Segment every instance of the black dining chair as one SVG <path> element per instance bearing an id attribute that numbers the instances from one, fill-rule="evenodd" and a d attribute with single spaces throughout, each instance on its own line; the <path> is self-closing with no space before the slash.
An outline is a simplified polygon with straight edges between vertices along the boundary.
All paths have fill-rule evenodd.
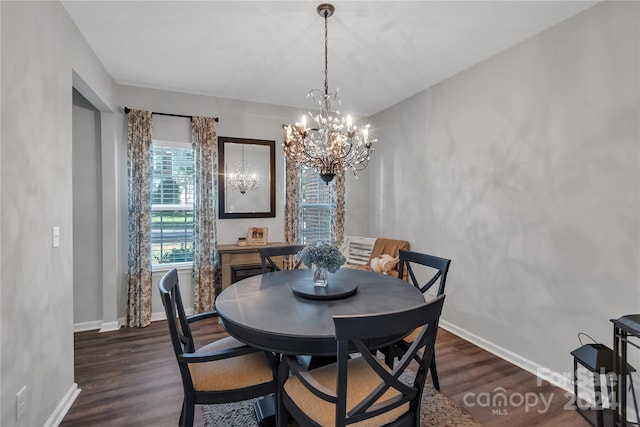
<path id="1" fill-rule="evenodd" d="M 289 414 L 302 426 L 342 426 L 363 421 L 372 426 L 419 426 L 421 403 L 426 376 L 433 354 L 437 328 L 445 296 L 441 296 L 409 309 L 374 315 L 342 315 L 333 317 L 337 344 L 337 363 L 306 371 L 294 356 L 284 355 L 278 371 L 279 424 L 284 427 Z M 382 342 L 390 337 L 403 335 L 414 329 L 420 330 L 416 338 L 392 369 L 387 366 L 370 351 L 369 344 L 373 342 Z M 413 360 L 417 363 L 417 369 L 409 366 Z"/>
<path id="2" fill-rule="evenodd" d="M 299 268 L 301 264 L 300 260 L 295 259 L 295 255 L 305 247 L 305 245 L 288 245 L 284 246 L 264 247 L 258 249 L 261 260 L 262 274 L 273 271 L 280 271 L 283 269 L 295 269 Z M 279 259 L 282 263 L 282 268 L 278 263 Z"/>
<path id="3" fill-rule="evenodd" d="M 235 402 L 276 393 L 275 371 L 276 360 L 274 355 L 248 346 L 232 337 L 225 337 L 196 350 L 190 324 L 206 319 L 219 317 L 215 310 L 186 317 L 182 301 L 179 287 L 177 270 L 173 268 L 161 277 L 158 285 L 165 311 L 171 340 L 182 378 L 184 396 L 179 425 L 189 427 L 193 426 L 195 404 L 214 404 Z"/>
<path id="4" fill-rule="evenodd" d="M 444 295 L 447 276 L 451 260 L 435 256 L 412 251 L 399 250 L 399 273 L 401 278 L 404 274 L 410 282 L 424 294 L 436 286 L 435 296 Z M 386 363 L 391 366 L 395 358 L 400 356 L 411 344 L 418 332 L 414 330 L 411 334 L 387 349 L 382 351 L 385 355 Z M 435 353 L 432 359 L 430 368 L 433 384 L 436 391 L 440 389 L 436 366 Z M 417 277 L 418 271 L 431 277 L 423 285 Z"/>

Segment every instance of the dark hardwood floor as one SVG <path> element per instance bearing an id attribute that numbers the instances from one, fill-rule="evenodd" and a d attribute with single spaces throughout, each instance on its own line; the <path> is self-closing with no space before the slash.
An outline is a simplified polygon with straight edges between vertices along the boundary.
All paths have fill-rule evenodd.
<path id="1" fill-rule="evenodd" d="M 182 389 L 180 377 L 169 339 L 166 322 L 158 321 L 144 329 L 124 328 L 118 331 L 103 333 L 88 331 L 75 334 L 75 379 L 81 392 L 62 422 L 62 427 L 113 426 L 177 426 L 182 398 Z M 589 425 L 581 416 L 565 407 L 569 399 L 563 390 L 544 383 L 540 386 L 536 377 L 444 330 L 440 330 L 436 347 L 437 363 L 442 392 L 451 398 L 483 425 L 516 427 L 549 426 L 585 427 Z M 204 321 L 194 330 L 199 346 L 225 335 L 221 326 L 213 321 Z M 501 391 L 512 404 L 492 406 L 491 402 Z M 196 425 L 203 426 L 201 409 L 197 409 Z M 527 408 L 523 401 L 534 403 L 537 397 L 538 405 Z M 541 399 L 551 402 L 547 410 Z"/>

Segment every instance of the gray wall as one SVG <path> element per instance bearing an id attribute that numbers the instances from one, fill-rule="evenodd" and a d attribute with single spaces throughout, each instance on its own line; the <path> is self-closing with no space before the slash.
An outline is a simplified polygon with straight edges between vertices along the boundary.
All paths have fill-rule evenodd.
<path id="1" fill-rule="evenodd" d="M 102 323 L 103 294 L 102 287 L 102 210 L 101 153 L 100 134 L 101 130 L 100 113 L 77 91 L 73 89 L 73 98 L 72 121 L 73 125 L 72 138 L 73 235 L 73 324 L 89 323 L 95 327 Z"/>
<path id="2" fill-rule="evenodd" d="M 111 103 L 112 81 L 58 2 L 23 2 L 1 1 L 1 82 L 2 144 L 0 148 L 0 192 L 2 240 L 0 246 L 0 312 L 1 404 L 0 426 L 32 426 L 53 425 L 64 412 L 64 404 L 71 400 L 75 389 L 73 367 L 72 158 L 72 87 L 74 76 L 88 88 L 93 88 L 91 95 L 101 99 L 103 107 Z M 16 394 L 25 384 L 28 388 L 26 413 L 20 422 L 16 421 Z M 52 226 L 60 226 L 60 248 L 52 248 Z"/>
<path id="3" fill-rule="evenodd" d="M 532 371 L 542 368 L 568 373 L 572 366 L 570 351 L 578 347 L 577 332 L 586 332 L 598 341 L 612 346 L 612 329 L 609 319 L 638 311 L 640 301 L 639 180 L 639 4 L 635 2 L 605 2 L 372 117 L 380 138 L 393 144 L 380 144 L 372 166 L 371 235 L 385 234 L 409 240 L 413 249 L 452 258 L 442 325 Z"/>

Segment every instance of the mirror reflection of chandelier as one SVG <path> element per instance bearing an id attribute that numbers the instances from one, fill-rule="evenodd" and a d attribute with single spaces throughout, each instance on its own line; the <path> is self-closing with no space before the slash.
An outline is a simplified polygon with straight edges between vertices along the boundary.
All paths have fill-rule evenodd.
<path id="1" fill-rule="evenodd" d="M 248 191 L 256 188 L 259 183 L 259 178 L 256 173 L 251 173 L 246 170 L 248 166 L 245 162 L 244 155 L 244 143 L 242 147 L 241 161 L 237 165 L 236 170 L 226 175 L 227 184 L 231 189 L 238 190 L 243 195 Z"/>
<path id="2" fill-rule="evenodd" d="M 308 95 L 320 109 L 320 113 L 314 116 L 310 111 L 308 114 L 313 122 L 312 127 L 307 127 L 306 114 L 302 117 L 301 121 L 284 127 L 286 133 L 284 145 L 284 151 L 288 158 L 300 165 L 318 171 L 327 185 L 340 170 L 352 169 L 353 173 L 366 168 L 372 149 L 372 143 L 377 140 L 369 140 L 368 129 L 368 124 L 361 128 L 353 124 L 351 116 L 343 117 L 339 111 L 331 112 L 331 102 L 341 103 L 338 92 L 328 93 L 328 19 L 333 13 L 335 9 L 332 4 L 322 4 L 317 7 L 318 14 L 324 18 L 325 38 L 325 70 L 324 92 L 318 89 L 311 90 Z"/>

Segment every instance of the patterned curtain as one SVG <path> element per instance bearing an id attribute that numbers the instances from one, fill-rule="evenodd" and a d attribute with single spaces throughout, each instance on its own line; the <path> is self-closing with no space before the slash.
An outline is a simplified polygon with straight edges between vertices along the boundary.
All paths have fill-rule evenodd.
<path id="1" fill-rule="evenodd" d="M 339 246 L 342 245 L 344 238 L 344 227 L 345 205 L 345 174 L 344 170 L 335 175 L 334 179 L 331 183 L 332 188 L 331 195 L 331 210 L 332 214 L 331 221 L 331 240 Z"/>
<path id="2" fill-rule="evenodd" d="M 217 193 L 217 175 L 218 171 L 217 158 L 217 138 L 214 119 L 207 117 L 192 117 L 192 139 L 194 147 L 195 169 L 195 195 L 194 218 L 195 225 L 194 238 L 194 256 L 193 269 L 194 313 L 208 311 L 213 309 L 216 294 L 221 290 L 221 271 L 217 247 L 215 203 L 215 197 Z"/>
<path id="3" fill-rule="evenodd" d="M 150 111 L 130 110 L 128 114 L 128 138 L 127 151 L 128 185 L 129 235 L 128 268 L 128 299 L 126 313 L 126 327 L 145 327 L 151 323 L 151 261 L 150 257 L 151 185 L 151 155 L 152 115 Z"/>
<path id="4" fill-rule="evenodd" d="M 302 243 L 301 226 L 299 219 L 299 209 L 300 203 L 299 199 L 300 185 L 300 169 L 297 164 L 285 157 L 286 168 L 285 191 L 286 192 L 285 199 L 285 243 L 289 245 L 293 245 Z"/>
<path id="5" fill-rule="evenodd" d="M 293 245 L 302 243 L 301 226 L 298 215 L 300 203 L 299 199 L 300 187 L 300 168 L 292 161 L 285 157 L 286 178 L 285 176 L 285 227 L 284 231 L 285 235 L 285 243 L 289 245 Z M 288 270 L 292 269 L 295 264 L 295 260 L 291 256 L 283 258 L 283 269 Z"/>

